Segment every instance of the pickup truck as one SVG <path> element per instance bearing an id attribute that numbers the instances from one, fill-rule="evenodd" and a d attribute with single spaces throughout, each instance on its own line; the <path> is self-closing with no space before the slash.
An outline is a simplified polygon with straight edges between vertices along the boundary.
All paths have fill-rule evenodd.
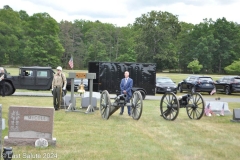
<path id="1" fill-rule="evenodd" d="M 7 74 L 7 78 L 5 81 L 5 94 L 8 95 L 13 95 L 17 88 L 18 89 L 37 90 L 50 90 L 52 86 L 52 82 L 55 71 L 50 67 L 30 66 L 32 67 L 20 67 L 19 70 L 19 75 L 17 76 L 11 76 L 5 69 L 5 71 Z M 66 89 L 70 91 L 71 87 L 71 79 L 67 78 L 67 85 Z"/>

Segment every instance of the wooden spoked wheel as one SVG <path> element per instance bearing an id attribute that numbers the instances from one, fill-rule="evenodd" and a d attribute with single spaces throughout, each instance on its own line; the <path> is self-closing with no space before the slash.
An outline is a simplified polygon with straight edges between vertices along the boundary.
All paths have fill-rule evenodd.
<path id="1" fill-rule="evenodd" d="M 107 120 L 109 118 L 111 107 L 111 103 L 109 94 L 107 90 L 105 90 L 101 93 L 100 104 L 100 111 L 102 118 Z"/>
<path id="2" fill-rule="evenodd" d="M 139 120 L 141 116 L 142 112 L 143 104 L 142 96 L 140 92 L 139 91 L 135 91 L 132 96 L 130 103 L 131 103 L 131 115 L 134 120 Z"/>
<path id="3" fill-rule="evenodd" d="M 204 113 L 205 103 L 201 94 L 197 92 L 196 92 L 192 94 L 189 100 L 187 106 L 186 104 L 186 109 L 188 116 L 190 119 L 194 119 L 198 120 L 201 119 Z"/>
<path id="4" fill-rule="evenodd" d="M 160 104 L 160 108 L 161 116 L 165 119 L 171 121 L 175 120 L 177 117 L 179 113 L 179 106 L 180 108 L 179 102 L 176 96 L 173 92 L 168 92 L 164 94 L 161 99 Z"/>

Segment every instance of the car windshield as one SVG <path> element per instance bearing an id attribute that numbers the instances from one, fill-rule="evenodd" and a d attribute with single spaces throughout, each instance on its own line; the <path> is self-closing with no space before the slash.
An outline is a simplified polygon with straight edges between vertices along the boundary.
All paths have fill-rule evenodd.
<path id="1" fill-rule="evenodd" d="M 199 80 L 202 81 L 213 81 L 212 78 L 208 77 L 200 77 Z"/>
<path id="2" fill-rule="evenodd" d="M 171 79 L 167 78 L 157 78 L 156 82 L 159 83 L 173 83 L 173 81 Z"/>
<path id="3" fill-rule="evenodd" d="M 240 78 L 235 78 L 234 81 L 236 83 L 240 83 Z"/>

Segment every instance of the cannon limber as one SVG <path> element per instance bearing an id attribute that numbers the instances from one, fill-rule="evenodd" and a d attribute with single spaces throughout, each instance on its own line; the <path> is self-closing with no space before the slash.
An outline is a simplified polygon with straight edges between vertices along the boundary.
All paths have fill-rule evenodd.
<path id="1" fill-rule="evenodd" d="M 182 108 L 186 108 L 186 111 L 189 118 L 192 119 L 198 120 L 202 118 L 203 114 L 204 114 L 205 102 L 201 94 L 197 92 L 193 93 L 189 93 L 184 95 L 180 97 L 178 97 L 172 92 L 166 92 L 162 97 L 160 103 L 160 109 L 161 115 L 164 119 L 173 121 L 174 120 L 176 119 L 179 113 L 179 109 Z"/>
<path id="2" fill-rule="evenodd" d="M 111 102 L 109 94 L 107 90 L 105 90 L 101 93 L 100 102 L 100 111 L 102 118 L 108 120 L 111 115 L 117 111 L 120 107 L 125 106 L 130 106 L 131 108 L 131 117 L 135 120 L 136 120 L 140 119 L 142 112 L 143 104 L 142 100 L 142 96 L 140 92 L 139 91 L 135 91 L 132 96 L 130 100 L 130 103 L 127 103 L 127 100 L 126 95 L 118 95 L 114 98 L 114 102 Z"/>

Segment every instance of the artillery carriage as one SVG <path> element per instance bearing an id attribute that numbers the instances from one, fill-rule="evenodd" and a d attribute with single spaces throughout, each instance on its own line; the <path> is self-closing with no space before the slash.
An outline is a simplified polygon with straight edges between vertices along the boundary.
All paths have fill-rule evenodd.
<path id="1" fill-rule="evenodd" d="M 202 118 L 203 114 L 204 114 L 205 102 L 201 94 L 197 92 L 193 93 L 189 93 L 182 96 L 178 97 L 172 92 L 166 92 L 162 97 L 160 103 L 160 109 L 161 115 L 164 119 L 173 121 L 174 120 L 176 119 L 179 113 L 179 109 L 182 108 L 186 108 L 186 111 L 189 118 L 192 119 L 198 120 Z"/>
<path id="2" fill-rule="evenodd" d="M 101 93 L 100 102 L 100 112 L 103 119 L 109 119 L 109 117 L 121 107 L 126 106 L 130 106 L 131 108 L 131 117 L 135 120 L 139 120 L 141 116 L 142 112 L 143 105 L 142 100 L 142 96 L 140 92 L 141 91 L 135 91 L 132 96 L 130 100 L 130 103 L 127 103 L 127 99 L 126 95 L 122 94 L 116 94 L 118 95 L 114 98 L 114 102 L 111 102 L 109 94 L 107 90 L 105 90 Z"/>

